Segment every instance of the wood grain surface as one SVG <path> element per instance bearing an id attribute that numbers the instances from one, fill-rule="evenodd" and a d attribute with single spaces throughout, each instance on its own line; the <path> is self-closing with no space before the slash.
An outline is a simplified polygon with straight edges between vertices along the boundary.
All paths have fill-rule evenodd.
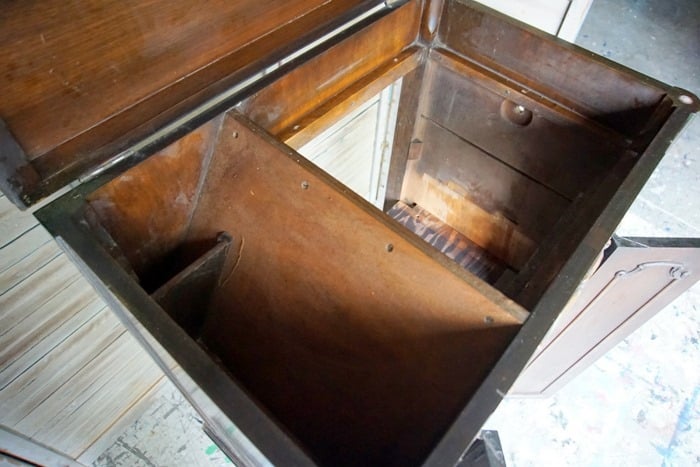
<path id="1" fill-rule="evenodd" d="M 241 258 L 216 294 L 200 339 L 232 373 L 322 464 L 410 465 L 424 458 L 503 351 L 521 323 L 519 307 L 474 278 L 467 281 L 435 259 L 441 255 L 370 206 L 295 153 L 247 123 L 244 117 L 232 114 L 226 118 L 187 240 L 197 242 L 224 230 L 232 234 Z"/>

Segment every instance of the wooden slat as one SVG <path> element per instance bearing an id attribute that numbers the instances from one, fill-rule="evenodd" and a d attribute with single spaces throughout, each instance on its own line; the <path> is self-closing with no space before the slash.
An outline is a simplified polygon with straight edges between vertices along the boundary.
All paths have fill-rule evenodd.
<path id="1" fill-rule="evenodd" d="M 0 250 L 0 277 L 8 269 L 32 253 L 36 249 L 46 243 L 51 241 L 51 237 L 47 231 L 41 226 L 37 225 L 19 237 L 10 244 Z"/>
<path id="2" fill-rule="evenodd" d="M 125 332 L 124 328 L 110 310 L 104 310 L 96 317 L 76 331 L 71 337 L 60 344 L 51 353 L 31 367 L 30 371 L 26 371 L 0 392 L 0 410 L 3 414 L 3 420 L 9 427 L 17 423 L 79 370 L 98 355 L 121 334 Z"/>
<path id="3" fill-rule="evenodd" d="M 369 101 L 347 116 L 309 143 L 298 149 L 300 153 L 365 199 L 369 201 L 371 196 L 372 177 L 378 175 L 372 173 L 378 113 L 378 96 Z"/>
<path id="4" fill-rule="evenodd" d="M 37 248 L 29 254 L 1 273 L 0 274 L 0 296 L 4 293 L 60 255 L 60 251 L 55 242 L 47 242 Z M 10 248 L 14 248 L 14 242 L 4 248 Z"/>
<path id="5" fill-rule="evenodd" d="M 78 279 L 79 273 L 76 267 L 70 262 L 66 256 L 62 255 L 50 262 L 32 276 L 21 282 L 7 292 L 0 296 L 0 336 L 4 336 L 8 332 L 18 323 L 61 291 Z"/>
<path id="6" fill-rule="evenodd" d="M 39 223 L 33 216 L 31 213 L 19 211 L 5 196 L 0 199 L 0 248 L 3 248 L 10 243 Z"/>
<path id="7" fill-rule="evenodd" d="M 125 431 L 129 427 L 142 416 L 157 399 L 163 390 L 172 384 L 164 374 L 162 375 L 151 388 L 144 392 L 142 396 L 133 404 L 125 408 L 118 418 L 115 418 L 111 425 L 104 429 L 94 441 L 77 457 L 77 461 L 85 465 L 90 465 L 104 452 L 117 441 L 117 440 Z"/>
<path id="8" fill-rule="evenodd" d="M 151 388 L 163 374 L 152 360 L 143 358 L 145 354 L 133 337 L 125 332 L 36 407 L 16 425 L 16 429 L 39 441 L 76 457 L 80 455 L 111 423 L 121 415 L 124 408 L 128 408 L 142 396 L 144 388 Z M 99 412 L 100 417 L 93 416 Z"/>
<path id="9" fill-rule="evenodd" d="M 0 425 L 0 452 L 7 452 L 26 460 L 32 462 L 31 466 L 38 465 L 45 467 L 84 467 L 84 464 L 76 462 L 72 459 L 64 454 L 42 445 L 15 431 L 4 426 Z M 21 467 L 25 464 L 13 463 L 9 466 L 16 467 Z M 2 458 L 0 454 L 0 462 Z M 1 461 L 0 465 L 3 465 Z"/>
<path id="10" fill-rule="evenodd" d="M 72 316 L 60 322 L 57 328 L 40 335 L 33 337 L 28 348 L 13 360 L 0 367 L 0 389 L 8 385 L 42 358 L 46 356 L 64 341 L 103 310 L 106 306 L 99 300 L 94 300 Z"/>
<path id="11" fill-rule="evenodd" d="M 33 347 L 39 339 L 52 332 L 90 303 L 97 300 L 95 293 L 84 281 L 75 281 L 53 297 L 36 310 L 30 310 L 26 314 L 26 318 L 20 321 L 12 328 L 2 336 L 2 347 L 0 347 L 0 368 L 9 365 Z M 3 387 L 10 382 L 5 381 Z"/>

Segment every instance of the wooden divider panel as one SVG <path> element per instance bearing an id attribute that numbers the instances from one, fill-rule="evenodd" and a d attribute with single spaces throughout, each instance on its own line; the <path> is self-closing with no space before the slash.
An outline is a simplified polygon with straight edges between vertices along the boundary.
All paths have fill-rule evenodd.
<path id="1" fill-rule="evenodd" d="M 236 113 L 226 117 L 187 241 L 197 242 L 227 230 L 232 236 L 236 261 L 225 269 L 199 339 L 294 437 L 323 465 L 414 465 L 422 461 L 497 361 L 527 314 L 496 291 L 465 272 L 304 159 Z"/>

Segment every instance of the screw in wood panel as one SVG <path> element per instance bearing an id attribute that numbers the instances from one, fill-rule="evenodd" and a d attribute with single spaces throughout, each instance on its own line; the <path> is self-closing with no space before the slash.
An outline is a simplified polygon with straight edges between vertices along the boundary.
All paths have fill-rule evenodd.
<path id="1" fill-rule="evenodd" d="M 490 316 L 485 316 L 484 318 L 484 322 L 489 325 L 493 324 L 494 322 L 494 318 Z"/>
<path id="2" fill-rule="evenodd" d="M 307 181 L 302 181 L 301 183 L 301 187 L 303 190 L 307 190 L 309 187 L 309 182 Z"/>
<path id="3" fill-rule="evenodd" d="M 679 98 L 680 102 L 684 104 L 689 105 L 693 103 L 693 99 L 690 96 L 683 94 L 684 95 L 680 95 Z"/>
<path id="4" fill-rule="evenodd" d="M 500 109 L 500 113 L 503 118 L 518 126 L 526 126 L 533 120 L 533 113 L 522 105 L 509 100 L 504 100 L 501 105 Z"/>
<path id="5" fill-rule="evenodd" d="M 232 137 L 235 139 L 237 139 L 239 135 L 240 134 L 236 131 L 235 130 L 232 134 Z"/>
<path id="6" fill-rule="evenodd" d="M 389 243 L 388 243 L 385 248 L 386 248 L 386 251 L 390 253 L 394 250 L 394 248 L 393 244 Z"/>

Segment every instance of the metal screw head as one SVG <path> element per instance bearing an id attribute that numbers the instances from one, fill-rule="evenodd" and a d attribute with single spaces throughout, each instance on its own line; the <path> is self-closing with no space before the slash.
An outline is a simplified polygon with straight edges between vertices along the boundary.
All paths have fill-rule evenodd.
<path id="1" fill-rule="evenodd" d="M 307 181 L 302 181 L 301 183 L 301 187 L 303 190 L 307 190 L 309 187 L 309 182 Z"/>
<path id="2" fill-rule="evenodd" d="M 484 320 L 485 323 L 490 325 L 494 323 L 494 318 L 490 316 L 486 316 L 485 315 Z"/>
<path id="3" fill-rule="evenodd" d="M 392 251 L 393 253 L 394 248 L 393 244 L 389 243 L 388 243 L 385 248 L 387 252 L 391 253 Z"/>
<path id="4" fill-rule="evenodd" d="M 236 131 L 235 130 L 232 134 L 232 138 L 235 139 L 237 139 L 239 135 L 240 134 Z"/>

